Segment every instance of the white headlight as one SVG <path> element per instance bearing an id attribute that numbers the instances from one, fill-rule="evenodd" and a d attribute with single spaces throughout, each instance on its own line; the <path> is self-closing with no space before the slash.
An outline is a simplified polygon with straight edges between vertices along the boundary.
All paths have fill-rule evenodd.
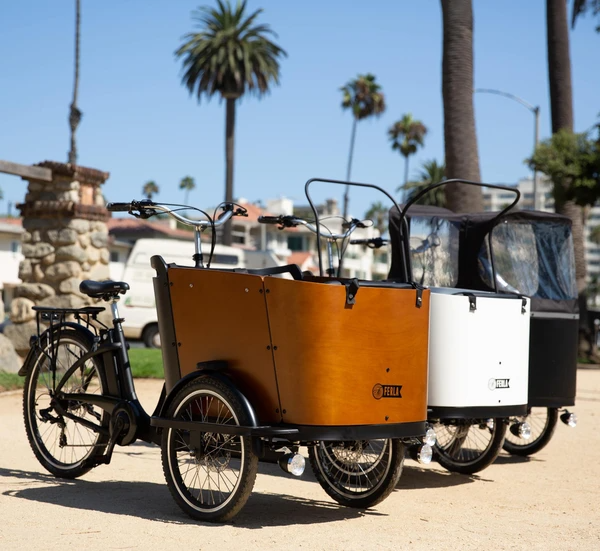
<path id="1" fill-rule="evenodd" d="M 422 445 L 417 454 L 417 458 L 419 463 L 424 464 L 428 464 L 432 461 L 433 452 L 432 447 L 426 444 Z"/>
<path id="2" fill-rule="evenodd" d="M 431 428 L 428 428 L 424 437 L 423 438 L 423 443 L 431 447 L 435 445 L 437 440 L 435 431 Z"/>
<path id="3" fill-rule="evenodd" d="M 289 473 L 295 476 L 301 476 L 305 469 L 305 459 L 302 455 L 294 453 L 289 453 L 282 456 L 279 460 L 279 465 L 284 471 Z"/>

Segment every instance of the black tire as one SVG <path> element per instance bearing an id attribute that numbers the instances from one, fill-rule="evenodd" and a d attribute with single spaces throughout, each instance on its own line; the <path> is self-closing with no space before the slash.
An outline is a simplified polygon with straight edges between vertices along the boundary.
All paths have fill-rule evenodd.
<path id="1" fill-rule="evenodd" d="M 147 348 L 161 348 L 161 343 L 160 336 L 158 326 L 157 324 L 151 324 L 145 328 L 142 335 L 142 339 L 144 343 Z"/>
<path id="2" fill-rule="evenodd" d="M 526 421 L 531 426 L 531 439 L 525 440 L 512 434 L 509 429 L 506 434 L 506 438 L 503 446 L 504 450 L 511 454 L 525 457 L 536 453 L 543 449 L 552 439 L 558 420 L 558 408 L 547 408 L 538 407 L 530 409 L 527 416 L 518 420 L 520 422 Z"/>
<path id="3" fill-rule="evenodd" d="M 247 437 L 217 433 L 196 433 L 177 429 L 163 428 L 161 445 L 163 470 L 171 495 L 183 511 L 194 519 L 213 522 L 222 522 L 230 520 L 242 509 L 251 493 L 256 479 L 258 459 L 252 450 L 251 439 Z M 170 419 L 238 425 L 250 425 L 249 415 L 236 396 L 227 385 L 216 379 L 205 377 L 190 382 L 178 392 L 168 409 L 166 417 Z M 195 450 L 193 440 L 203 449 Z M 211 488 L 216 484 L 219 489 Z"/>
<path id="4" fill-rule="evenodd" d="M 434 456 L 440 464 L 449 471 L 464 474 L 474 474 L 486 468 L 496 459 L 502 448 L 506 431 L 506 424 L 504 419 L 499 418 L 491 420 L 480 420 L 476 421 L 468 420 L 457 423 L 438 422 L 433 424 L 437 441 L 434 447 Z"/>
<path id="5" fill-rule="evenodd" d="M 23 408 L 26 433 L 33 452 L 44 468 L 57 477 L 72 479 L 81 476 L 97 465 L 96 458 L 104 453 L 109 436 L 100 434 L 71 419 L 63 417 L 50 404 L 55 389 L 59 388 L 69 393 L 84 393 L 104 394 L 106 386 L 103 372 L 95 358 L 87 360 L 80 368 L 72 368 L 76 361 L 91 349 L 92 342 L 86 333 L 72 329 L 64 329 L 53 334 L 52 342 L 41 345 L 41 349 L 31 358 L 24 389 Z M 99 407 L 72 400 L 62 407 L 70 413 L 100 426 L 108 427 L 109 415 Z M 55 348 L 57 361 L 55 376 L 52 372 L 49 356 L 52 344 Z"/>
<path id="6" fill-rule="evenodd" d="M 337 442 L 321 441 L 309 447 L 309 458 L 312 470 L 320 485 L 332 499 L 345 506 L 357 508 L 369 508 L 384 500 L 394 489 L 401 475 L 405 453 L 405 445 L 399 440 L 393 439 L 346 442 Z"/>

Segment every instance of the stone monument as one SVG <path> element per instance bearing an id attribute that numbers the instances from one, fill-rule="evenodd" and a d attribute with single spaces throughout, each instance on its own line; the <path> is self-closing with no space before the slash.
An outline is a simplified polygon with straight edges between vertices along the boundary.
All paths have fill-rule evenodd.
<path id="1" fill-rule="evenodd" d="M 109 261 L 107 221 L 109 216 L 100 187 L 109 178 L 109 173 L 86 167 L 49 161 L 45 161 L 34 166 L 50 169 L 52 174 L 51 181 L 38 180 L 30 176 L 22 178 L 28 181 L 28 189 L 24 203 L 17 205 L 23 218 L 23 239 L 22 252 L 25 258 L 20 264 L 19 277 L 23 282 L 16 288 L 10 311 L 11 324 L 6 327 L 4 333 L 13 343 L 18 355 L 25 356 L 29 349 L 29 339 L 37 330 L 33 305 L 60 307 L 80 307 L 93 302 L 79 291 L 79 283 L 85 279 L 109 279 Z"/>

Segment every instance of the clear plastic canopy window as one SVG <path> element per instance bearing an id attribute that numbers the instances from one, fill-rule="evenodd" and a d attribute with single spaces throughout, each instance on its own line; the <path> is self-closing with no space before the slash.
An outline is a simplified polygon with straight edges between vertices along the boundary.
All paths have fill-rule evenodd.
<path id="1" fill-rule="evenodd" d="M 413 280 L 421 285 L 439 287 L 455 287 L 458 280 L 458 244 L 459 232 L 457 227 L 447 220 L 435 217 L 416 217 L 410 219 L 410 244 Z"/>
<path id="2" fill-rule="evenodd" d="M 577 298 L 577 291 L 574 266 L 574 254 L 571 230 L 567 225 L 544 221 L 505 221 L 492 229 L 491 242 L 497 288 L 500 292 L 513 292 L 544 299 L 561 300 Z M 479 253 L 478 263 L 481 278 L 489 287 L 494 288 L 488 238 L 486 239 Z"/>

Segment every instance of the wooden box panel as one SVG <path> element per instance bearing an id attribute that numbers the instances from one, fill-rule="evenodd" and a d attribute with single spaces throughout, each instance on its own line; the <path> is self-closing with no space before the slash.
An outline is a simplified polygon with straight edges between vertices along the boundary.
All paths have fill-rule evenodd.
<path id="1" fill-rule="evenodd" d="M 212 270 L 175 267 L 168 270 L 173 314 L 180 366 L 182 376 L 195 371 L 198 362 L 213 360 L 226 360 L 237 385 L 250 401 L 262 423 L 273 423 L 281 420 L 273 360 L 262 277 L 253 275 Z"/>
<path id="2" fill-rule="evenodd" d="M 429 291 L 424 291 L 422 307 L 416 308 L 416 290 L 361 287 L 356 296 L 356 304 L 351 308 L 345 308 L 346 292 L 344 286 L 266 278 L 265 286 L 283 418 L 285 422 L 307 425 L 360 425 L 426 421 L 428 328 L 429 322 Z M 402 397 L 381 396 L 385 386 L 385 393 L 398 394 Z"/>

